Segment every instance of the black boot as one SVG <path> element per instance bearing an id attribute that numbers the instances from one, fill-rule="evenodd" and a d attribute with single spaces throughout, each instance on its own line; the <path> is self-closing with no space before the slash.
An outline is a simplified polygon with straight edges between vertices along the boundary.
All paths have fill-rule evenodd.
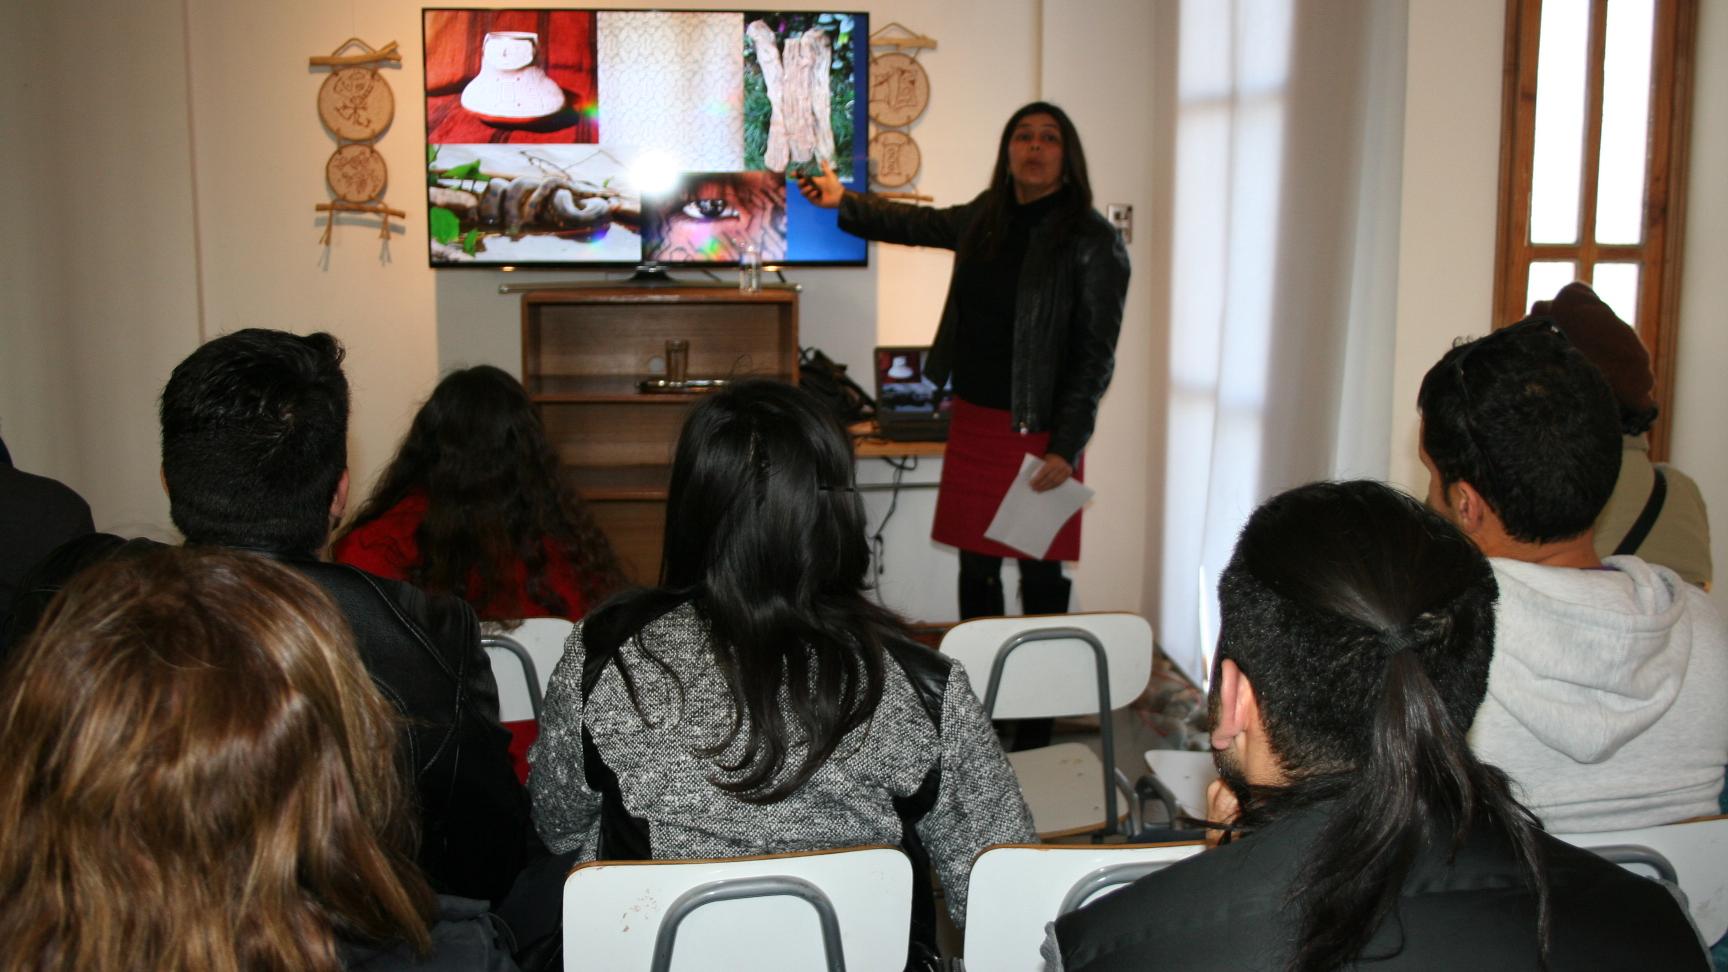
<path id="1" fill-rule="evenodd" d="M 1020 593 L 1023 614 L 1030 615 L 1063 614 L 1069 611 L 1072 582 L 1061 574 L 1060 562 L 1040 562 L 1022 561 Z M 1029 569 L 1028 564 L 1038 565 Z"/>
<path id="2" fill-rule="evenodd" d="M 962 551 L 958 589 L 960 620 L 982 617 L 999 617 L 1006 613 L 1004 591 L 1000 576 L 1001 559 Z"/>

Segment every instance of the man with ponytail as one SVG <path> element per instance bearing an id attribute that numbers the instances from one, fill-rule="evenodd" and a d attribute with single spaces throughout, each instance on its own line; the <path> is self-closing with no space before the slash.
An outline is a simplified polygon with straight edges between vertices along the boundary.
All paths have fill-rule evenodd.
<path id="1" fill-rule="evenodd" d="M 1494 639 L 1495 577 L 1486 560 L 1464 535 L 1415 500 L 1381 483 L 1316 483 L 1275 496 L 1250 517 L 1219 584 L 1221 626 L 1211 682 L 1212 744 L 1221 779 L 1209 794 L 1211 823 L 1222 832 L 1218 847 L 1159 871 L 1057 922 L 1046 952 L 1052 970 L 1205 969 L 1704 969 L 1704 952 L 1683 911 L 1664 888 L 1546 835 L 1512 795 L 1505 775 L 1474 757 L 1464 736 L 1485 694 Z"/>

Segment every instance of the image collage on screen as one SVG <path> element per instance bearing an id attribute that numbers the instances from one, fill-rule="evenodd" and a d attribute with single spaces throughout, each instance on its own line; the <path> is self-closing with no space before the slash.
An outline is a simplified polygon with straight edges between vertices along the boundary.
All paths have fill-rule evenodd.
<path id="1" fill-rule="evenodd" d="M 865 242 L 838 229 L 835 211 L 815 208 L 797 192 L 796 177 L 829 162 L 849 189 L 863 186 L 868 38 L 867 15 L 855 13 L 429 9 L 424 12 L 428 214 L 431 265 L 541 265 L 732 264 L 753 245 L 767 264 L 864 264 Z"/>

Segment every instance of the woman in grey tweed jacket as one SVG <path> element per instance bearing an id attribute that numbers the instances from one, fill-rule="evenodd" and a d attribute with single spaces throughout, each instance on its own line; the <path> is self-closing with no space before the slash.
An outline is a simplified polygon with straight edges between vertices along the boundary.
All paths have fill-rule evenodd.
<path id="1" fill-rule="evenodd" d="M 620 596 L 591 614 L 571 637 L 548 688 L 530 783 L 537 826 L 549 849 L 587 859 L 705 858 L 874 844 L 900 845 L 940 877 L 954 921 L 963 923 L 968 871 L 976 854 L 991 843 L 1032 841 L 1031 817 L 993 731 L 958 664 L 908 639 L 899 620 L 865 596 L 869 555 L 861 503 L 852 485 L 852 457 L 843 432 L 818 403 L 790 385 L 752 380 L 715 395 L 695 407 L 680 436 L 671 483 L 661 586 Z M 927 901 L 914 911 L 914 938 L 933 940 Z"/>

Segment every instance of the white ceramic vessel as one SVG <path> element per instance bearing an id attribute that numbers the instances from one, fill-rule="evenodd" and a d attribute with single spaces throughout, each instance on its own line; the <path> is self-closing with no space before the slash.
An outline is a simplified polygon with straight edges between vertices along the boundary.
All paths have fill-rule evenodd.
<path id="1" fill-rule="evenodd" d="M 502 31 L 485 34 L 481 71 L 464 89 L 460 98 L 463 108 L 487 118 L 508 121 L 526 121 L 545 117 L 563 109 L 566 95 L 539 65 L 540 39 L 536 32 Z"/>

